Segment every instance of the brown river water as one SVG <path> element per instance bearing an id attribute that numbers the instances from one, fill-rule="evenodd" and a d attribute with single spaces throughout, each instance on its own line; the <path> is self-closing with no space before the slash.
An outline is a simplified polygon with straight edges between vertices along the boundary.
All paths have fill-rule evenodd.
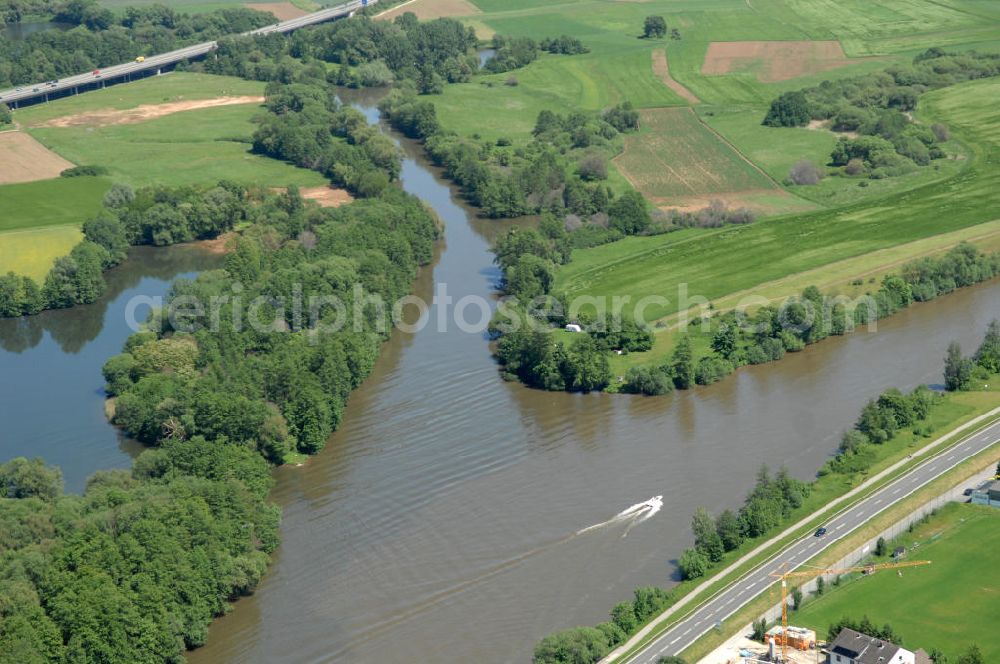
<path id="1" fill-rule="evenodd" d="M 207 645 L 188 654 L 193 664 L 262 663 L 528 662 L 533 644 L 551 630 L 604 621 L 612 605 L 629 597 L 636 586 L 674 583 L 675 559 L 690 542 L 689 518 L 699 504 L 715 511 L 739 506 L 761 463 L 785 467 L 807 480 L 834 450 L 840 433 L 852 423 L 864 402 L 884 388 L 939 382 L 945 345 L 955 338 L 971 351 L 991 318 L 1000 315 L 1000 283 L 993 282 L 914 307 L 879 324 L 879 331 L 830 339 L 774 364 L 743 369 L 718 385 L 660 398 L 539 392 L 501 381 L 485 338 L 455 328 L 439 333 L 432 325 L 413 335 L 395 333 L 384 349 L 373 374 L 352 397 L 342 426 L 323 452 L 301 467 L 278 468 L 273 499 L 283 507 L 282 544 L 261 587 L 212 626 Z M 66 344 L 41 326 L 26 343 L 14 325 L 0 326 L 0 387 L 0 458 L 35 453 L 65 467 L 70 487 L 79 490 L 86 471 L 127 463 L 129 450 L 100 418 L 100 366 L 126 336 L 120 310 L 123 298 L 137 290 L 164 291 L 166 281 L 151 276 L 111 295 L 85 339 Z M 429 299 L 437 284 L 447 284 L 451 296 L 491 296 L 498 276 L 488 246 L 506 224 L 475 218 L 406 141 L 403 185 L 435 208 L 446 226 L 438 261 L 420 274 L 414 291 Z M 654 495 L 663 495 L 663 510 L 626 533 L 621 523 L 574 534 Z M 189 256 L 171 269 L 178 275 L 208 267 Z M 62 326 L 64 337 L 79 336 L 69 319 Z M 55 391 L 61 381 L 73 389 Z M 48 399 L 48 410 L 33 406 Z"/>

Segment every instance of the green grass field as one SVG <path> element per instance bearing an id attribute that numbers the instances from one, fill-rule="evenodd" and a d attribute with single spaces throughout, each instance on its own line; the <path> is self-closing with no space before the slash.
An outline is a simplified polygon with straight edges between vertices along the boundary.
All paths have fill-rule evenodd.
<path id="1" fill-rule="evenodd" d="M 830 131 L 772 130 L 759 126 L 768 104 L 778 93 L 908 62 L 916 52 L 931 46 L 1000 49 L 1000 9 L 982 0 L 881 0 L 878 4 L 854 0 L 832 7 L 828 0 L 653 0 L 641 3 L 598 0 L 560 0 L 551 4 L 529 0 L 473 0 L 483 13 L 475 16 L 476 23 L 498 33 L 540 38 L 564 33 L 579 37 L 592 51 L 575 57 L 544 54 L 535 62 L 511 73 L 476 76 L 470 83 L 450 85 L 434 100 L 442 125 L 462 135 L 527 143 L 538 113 L 544 109 L 564 112 L 568 109 L 598 111 L 627 99 L 641 109 L 687 106 L 688 102 L 663 83 L 653 71 L 651 55 L 666 48 L 671 76 L 703 100 L 697 111 L 703 120 L 777 182 L 785 181 L 790 166 L 803 157 L 824 164 L 837 138 Z M 753 68 L 722 75 L 701 73 L 709 43 L 732 41 L 800 41 L 805 40 L 839 40 L 850 63 L 830 71 L 817 71 L 774 83 L 763 83 Z M 831 177 L 812 187 L 785 187 L 794 197 L 772 196 L 767 200 L 738 201 L 766 214 L 839 207 L 913 189 L 958 173 L 964 164 L 950 160 L 905 176 L 866 183 Z M 689 128 L 650 124 L 639 138 L 632 138 L 651 177 L 655 167 L 677 163 L 697 169 L 671 141 L 699 135 Z M 735 184 L 744 189 L 772 188 L 768 178 L 725 158 L 704 179 L 726 181 L 739 172 L 745 181 Z M 660 168 L 665 175 L 639 187 L 656 202 L 692 189 L 678 182 L 669 168 Z M 639 39 L 645 16 L 662 14 L 670 27 L 679 29 L 682 39 Z M 612 174 L 634 176 L 644 168 L 623 157 L 613 165 Z M 698 185 L 707 194 L 728 189 Z M 509 77 L 517 80 L 517 86 L 504 85 Z M 684 167 L 674 171 L 689 177 Z"/>
<path id="2" fill-rule="evenodd" d="M 908 547 L 910 559 L 931 560 L 932 565 L 903 570 L 903 577 L 889 571 L 853 579 L 829 590 L 790 616 L 792 624 L 814 628 L 822 638 L 830 625 L 844 616 L 859 619 L 865 614 L 877 624 L 889 623 L 903 639 L 903 645 L 912 650 L 938 648 L 951 660 L 958 657 L 972 642 L 979 646 L 986 662 L 1000 661 L 1000 630 L 996 630 L 996 616 L 1000 610 L 1000 573 L 994 554 L 1000 545 L 1000 510 L 982 506 L 951 504 L 904 536 L 899 543 Z"/>
<path id="3" fill-rule="evenodd" d="M 250 153 L 248 140 L 254 128 L 251 118 L 262 110 L 253 104 L 220 107 L 182 112 L 135 124 L 57 128 L 30 127 L 51 119 L 96 110 L 133 108 L 140 105 L 230 96 L 263 95 L 263 84 L 234 78 L 186 73 L 175 73 L 89 93 L 17 111 L 16 120 L 45 145 L 74 163 L 108 166 L 111 176 L 99 178 L 61 178 L 29 183 L 0 186 L 0 208 L 5 213 L 0 221 L 0 274 L 10 270 L 42 279 L 58 256 L 65 255 L 80 238 L 79 226 L 99 209 L 102 196 L 113 180 L 137 186 L 156 185 L 211 184 L 223 179 L 274 186 L 320 186 L 328 183 L 320 174 Z"/>
<path id="4" fill-rule="evenodd" d="M 834 132 L 822 129 L 764 127 L 761 122 L 766 110 L 762 108 L 737 106 L 729 109 L 719 107 L 699 108 L 699 114 L 707 124 L 724 136 L 745 155 L 777 181 L 785 182 L 792 166 L 801 159 L 806 159 L 821 167 L 827 164 L 838 137 Z M 866 178 L 826 177 L 819 184 L 804 186 L 786 185 L 787 189 L 796 196 L 810 200 L 824 207 L 836 207 L 912 189 L 955 174 L 961 170 L 968 155 L 967 150 L 957 141 L 950 141 L 942 146 L 953 158 L 936 161 L 931 167 L 918 169 L 908 174 L 877 180 Z"/>
<path id="5" fill-rule="evenodd" d="M 103 196 L 110 186 L 110 180 L 100 177 L 78 177 L 74 178 L 59 178 L 35 182 L 4 185 L 0 187 L 0 209 L 4 210 L 0 222 L 0 233 L 71 223 L 81 223 L 81 221 L 67 221 L 68 216 L 75 216 L 81 219 L 94 215 L 100 207 Z"/>
<path id="6" fill-rule="evenodd" d="M 109 109 L 123 110 L 146 104 L 156 104 L 186 100 L 208 99 L 224 96 L 238 96 L 263 95 L 264 84 L 232 77 L 184 72 L 176 72 L 132 82 L 61 99 L 49 103 L 30 106 L 16 111 L 15 119 L 23 125 L 34 125 L 55 118 L 90 111 Z"/>
<path id="7" fill-rule="evenodd" d="M 690 293 L 713 299 L 848 258 L 976 225 L 1000 217 L 1000 194 L 994 184 L 998 174 L 997 157 L 1000 152 L 1000 119 L 992 102 L 1000 92 L 1000 81 L 986 80 L 935 91 L 924 97 L 925 113 L 949 122 L 958 137 L 972 148 L 973 157 L 958 175 L 908 191 L 834 210 L 772 218 L 751 225 L 711 231 L 676 233 L 651 238 L 631 237 L 615 243 L 574 253 L 573 261 L 558 272 L 555 290 L 570 295 L 630 295 L 633 302 L 649 294 L 670 297 L 669 304 L 650 306 L 645 313 L 648 321 L 677 312 L 677 286 L 686 283 Z"/>
<path id="8" fill-rule="evenodd" d="M 177 73 L 53 102 L 42 107 L 34 107 L 18 113 L 18 120 L 27 125 L 30 133 L 49 148 L 75 163 L 107 166 L 113 180 L 140 186 L 159 184 L 175 185 L 208 184 L 227 179 L 249 184 L 319 186 L 328 183 L 321 174 L 250 153 L 249 139 L 254 130 L 253 117 L 263 111 L 258 105 L 245 104 L 186 111 L 137 123 L 101 126 L 51 127 L 30 127 L 46 120 L 101 109 L 129 109 L 140 105 L 228 96 L 263 95 L 263 84 L 227 77 Z"/>
<path id="9" fill-rule="evenodd" d="M 42 281 L 56 258 L 67 254 L 82 236 L 78 226 L 86 218 L 96 213 L 100 206 L 102 198 L 111 183 L 105 178 L 80 177 L 76 178 L 60 178 L 36 182 L 0 186 L 0 207 L 4 212 L 0 222 L 0 275 L 11 271 Z"/>
<path id="10" fill-rule="evenodd" d="M 14 231 L 0 233 L 0 274 L 6 274 L 12 271 L 17 274 L 31 277 L 40 285 L 57 258 L 67 255 L 83 236 L 79 228 L 74 225 L 59 225 L 30 230 Z"/>
<path id="11" fill-rule="evenodd" d="M 637 134 L 626 136 L 625 151 L 616 160 L 616 165 L 648 199 L 669 203 L 672 197 L 696 196 L 715 193 L 778 189 L 777 185 L 741 156 L 715 133 L 705 126 L 690 108 L 648 110 L 642 113 L 641 129 Z"/>
<path id="12" fill-rule="evenodd" d="M 480 81 L 448 87 L 443 96 L 435 101 L 445 125 L 467 135 L 496 125 L 510 132 L 529 131 L 538 110 L 586 109 L 599 110 L 627 98 L 641 108 L 686 104 L 651 73 L 651 51 L 667 47 L 671 74 L 708 104 L 766 104 L 779 92 L 876 69 L 910 58 L 916 51 L 932 46 L 995 45 L 1000 38 L 999 9 L 985 0 L 884 0 L 877 4 L 861 0 L 838 3 L 834 9 L 828 0 L 658 0 L 640 3 L 597 0 L 563 0 L 545 4 L 534 0 L 472 0 L 484 12 L 474 20 L 498 33 L 542 37 L 568 33 L 582 39 L 592 52 L 583 56 L 548 56 L 512 74 L 520 81 L 516 89 L 484 87 Z M 840 40 L 848 57 L 865 59 L 847 67 L 772 84 L 761 83 L 751 72 L 709 77 L 700 72 L 710 41 Z M 645 15 L 660 14 L 682 33 L 681 40 L 639 40 Z M 500 84 L 507 74 L 484 78 Z"/>

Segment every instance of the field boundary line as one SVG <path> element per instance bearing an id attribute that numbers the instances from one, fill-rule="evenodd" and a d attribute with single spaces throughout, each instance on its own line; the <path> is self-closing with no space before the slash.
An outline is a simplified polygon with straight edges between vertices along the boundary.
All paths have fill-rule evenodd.
<path id="1" fill-rule="evenodd" d="M 961 432 L 974 428 L 955 443 L 953 447 L 993 423 L 979 424 L 1000 414 L 999 406 L 956 427 L 904 458 L 894 463 L 847 492 L 829 502 L 822 508 L 813 512 L 734 561 L 712 578 L 699 585 L 601 660 L 600 664 L 607 664 L 627 655 L 656 631 L 661 633 L 676 621 L 663 625 L 665 621 L 687 605 L 722 577 L 736 573 L 738 567 L 765 553 L 768 548 L 780 543 L 784 539 L 794 535 L 822 517 L 828 520 L 854 505 L 857 500 L 831 513 L 831 509 L 872 488 L 887 476 L 903 468 L 916 458 L 924 455 Z M 688 611 L 694 610 L 727 589 L 742 578 L 771 561 L 794 542 L 790 542 L 758 565 L 753 566 L 723 587 L 702 600 Z M 911 470 L 924 463 L 926 460 L 914 464 Z"/>
<path id="2" fill-rule="evenodd" d="M 699 123 L 703 126 L 743 159 L 749 165 L 773 184 L 779 190 L 794 195 L 787 191 L 778 181 L 765 171 L 749 158 L 722 134 L 708 124 L 693 109 L 689 109 L 696 117 Z"/>

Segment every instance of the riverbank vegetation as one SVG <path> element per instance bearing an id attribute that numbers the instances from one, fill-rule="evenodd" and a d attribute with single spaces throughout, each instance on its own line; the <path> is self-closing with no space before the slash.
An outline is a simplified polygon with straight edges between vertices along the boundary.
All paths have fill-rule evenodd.
<path id="1" fill-rule="evenodd" d="M 293 193 L 269 198 L 254 209 L 250 227 L 241 233 L 223 271 L 210 273 L 193 282 L 176 284 L 166 308 L 192 301 L 221 303 L 214 322 L 207 315 L 181 326 L 167 315 L 159 326 L 131 338 L 123 354 L 110 359 L 104 368 L 109 392 L 117 397 L 113 421 L 146 445 L 197 436 L 249 445 L 277 464 L 293 453 L 317 453 L 340 421 L 349 394 L 370 372 L 381 344 L 391 328 L 373 297 L 391 304 L 407 293 L 418 266 L 429 262 L 437 232 L 434 219 L 417 200 L 391 187 L 378 196 L 334 209 L 308 207 Z M 318 297 L 339 299 L 346 311 L 357 311 L 352 321 L 336 333 L 316 331 L 337 317 L 337 308 L 309 309 Z M 259 299 L 268 305 L 247 313 L 241 308 Z"/>
<path id="2" fill-rule="evenodd" d="M 0 614 L 0 660 L 8 662 L 54 662 L 77 661 L 134 662 L 181 661 L 184 650 L 205 643 L 209 621 L 228 610 L 228 602 L 251 591 L 264 574 L 277 541 L 278 509 L 265 501 L 272 481 L 267 463 L 246 446 L 195 438 L 171 441 L 138 457 L 132 470 L 101 471 L 90 478 L 83 495 L 63 494 L 61 472 L 37 460 L 15 459 L 0 466 L 0 593 L 4 598 L 4 609 Z"/>
<path id="3" fill-rule="evenodd" d="M 0 278 L 0 318 L 35 314 L 47 309 L 63 308 L 94 302 L 105 290 L 103 272 L 121 263 L 129 246 L 146 244 L 161 246 L 212 238 L 246 220 L 259 201 L 241 186 L 225 182 L 211 189 L 190 188 L 172 189 L 163 187 L 142 189 L 136 192 L 126 185 L 113 185 L 104 196 L 104 205 L 96 215 L 83 224 L 83 240 L 70 251 L 69 255 L 58 257 L 42 283 L 10 272 Z"/>
<path id="4" fill-rule="evenodd" d="M 637 602 L 620 603 L 611 611 L 611 622 L 593 628 L 607 639 L 602 649 L 592 645 L 596 637 L 591 628 L 576 628 L 558 632 L 543 639 L 535 649 L 535 664 L 593 664 L 694 588 L 702 576 L 708 576 L 748 553 L 763 539 L 819 510 L 878 472 L 903 459 L 932 440 L 979 413 L 994 409 L 997 404 L 996 374 L 985 372 L 977 375 L 973 393 L 943 394 L 921 386 L 907 394 L 895 389 L 887 390 L 864 406 L 854 426 L 845 432 L 838 453 L 820 469 L 812 482 L 801 482 L 780 471 L 773 476 L 763 467 L 759 473 L 757 485 L 748 495 L 742 508 L 736 512 L 727 510 L 714 517 L 706 510 L 698 509 L 691 520 L 696 546 L 687 550 L 675 563 L 682 582 L 669 590 L 644 588 L 636 591 L 636 597 L 656 597 L 661 607 L 650 614 L 644 613 Z M 553 642 L 561 645 L 559 649 L 552 649 Z"/>
<path id="5" fill-rule="evenodd" d="M 654 346 L 655 334 L 626 315 L 615 316 L 589 306 L 574 315 L 571 303 L 556 295 L 554 305 L 536 312 L 539 319 L 532 328 L 525 326 L 503 334 L 497 347 L 497 356 L 506 371 L 531 386 L 546 389 L 577 389 L 586 391 L 613 387 L 629 393 L 653 395 L 715 383 L 742 366 L 780 360 L 787 352 L 797 352 L 828 337 L 851 333 L 857 326 L 868 325 L 910 306 L 993 278 L 1000 274 L 1000 254 L 983 254 L 968 244 L 962 244 L 939 257 L 929 257 L 905 264 L 898 273 L 884 277 L 878 289 L 854 298 L 833 298 L 811 285 L 800 294 L 772 304 L 757 305 L 751 314 L 744 310 L 696 315 L 685 329 L 677 330 L 671 352 L 657 354 L 655 363 L 634 361 L 617 384 L 612 385 L 611 353 L 628 353 L 639 359 Z M 526 303 L 548 293 L 557 256 L 553 254 L 554 243 L 544 241 L 539 233 L 518 230 L 497 246 L 498 261 L 505 270 L 507 288 Z M 601 380 L 587 382 L 587 388 L 571 380 L 573 362 L 567 363 L 564 352 L 565 333 L 552 331 L 551 325 L 579 325 L 573 345 Z M 497 321 L 510 313 L 501 307 Z M 526 315 L 522 308 L 513 311 L 522 317 Z M 553 374 L 553 366 L 563 368 Z M 550 223 L 542 228 L 559 227 Z"/>
<path id="6" fill-rule="evenodd" d="M 130 196 L 128 188 L 115 186 L 107 209 L 86 227 L 88 238 L 80 252 L 95 262 L 117 258 L 130 241 L 167 242 L 232 222 L 237 212 L 244 227 L 223 269 L 174 286 L 167 312 L 174 313 L 187 302 L 225 301 L 218 329 L 210 321 L 165 315 L 163 322 L 129 338 L 124 353 L 108 360 L 104 370 L 108 392 L 115 397 L 114 418 L 130 435 L 154 447 L 138 457 L 131 471 L 105 471 L 92 477 L 83 496 L 63 496 L 58 470 L 20 459 L 0 467 L 0 521 L 7 536 L 0 541 L 0 583 L 9 602 L 0 619 L 0 649 L 18 661 L 179 661 L 185 649 L 203 644 L 210 620 L 228 610 L 228 602 L 252 590 L 264 573 L 277 540 L 278 509 L 265 501 L 272 481 L 267 463 L 318 451 L 339 422 L 349 394 L 369 372 L 389 328 L 376 306 L 357 299 L 353 284 L 363 284 L 365 297 L 380 296 L 391 303 L 408 291 L 417 267 L 430 261 L 437 222 L 418 200 L 391 187 L 377 196 L 332 210 L 310 206 L 293 191 L 254 200 L 242 190 L 141 190 Z M 358 309 L 360 317 L 339 333 L 304 326 L 290 305 L 278 314 L 277 303 L 337 296 Z M 265 301 L 264 311 L 252 309 L 242 326 L 242 303 Z M 310 323 L 326 324 L 336 311 L 324 310 Z M 100 273 L 94 269 L 85 285 L 92 286 Z"/>

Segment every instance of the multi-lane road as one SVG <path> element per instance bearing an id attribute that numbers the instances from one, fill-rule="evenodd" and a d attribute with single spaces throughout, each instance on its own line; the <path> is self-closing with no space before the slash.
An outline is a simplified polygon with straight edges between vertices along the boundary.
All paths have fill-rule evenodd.
<path id="1" fill-rule="evenodd" d="M 92 71 L 52 81 L 21 85 L 16 88 L 0 91 L 0 102 L 15 107 L 22 102 L 43 98 L 49 95 L 61 96 L 67 93 L 92 89 L 103 82 L 124 79 L 133 75 L 164 68 L 186 60 L 203 56 L 215 49 L 218 42 L 210 41 L 155 55 L 146 56 L 142 62 L 136 61 L 100 68 L 96 74 Z M 376 4 L 379 0 L 352 0 L 342 4 L 254 30 L 243 34 L 250 35 L 289 32 L 302 27 L 332 20 L 349 15 L 363 7 Z"/>
<path id="2" fill-rule="evenodd" d="M 861 501 L 835 515 L 825 525 L 827 533 L 821 537 L 810 534 L 790 545 L 778 555 L 756 568 L 698 607 L 692 614 L 675 624 L 636 655 L 619 661 L 653 664 L 662 656 L 679 654 L 704 634 L 777 581 L 772 575 L 783 563 L 788 563 L 789 569 L 797 568 L 877 515 L 964 461 L 1000 440 L 1000 421 L 975 432 L 943 451 L 930 457 L 914 468 Z"/>

